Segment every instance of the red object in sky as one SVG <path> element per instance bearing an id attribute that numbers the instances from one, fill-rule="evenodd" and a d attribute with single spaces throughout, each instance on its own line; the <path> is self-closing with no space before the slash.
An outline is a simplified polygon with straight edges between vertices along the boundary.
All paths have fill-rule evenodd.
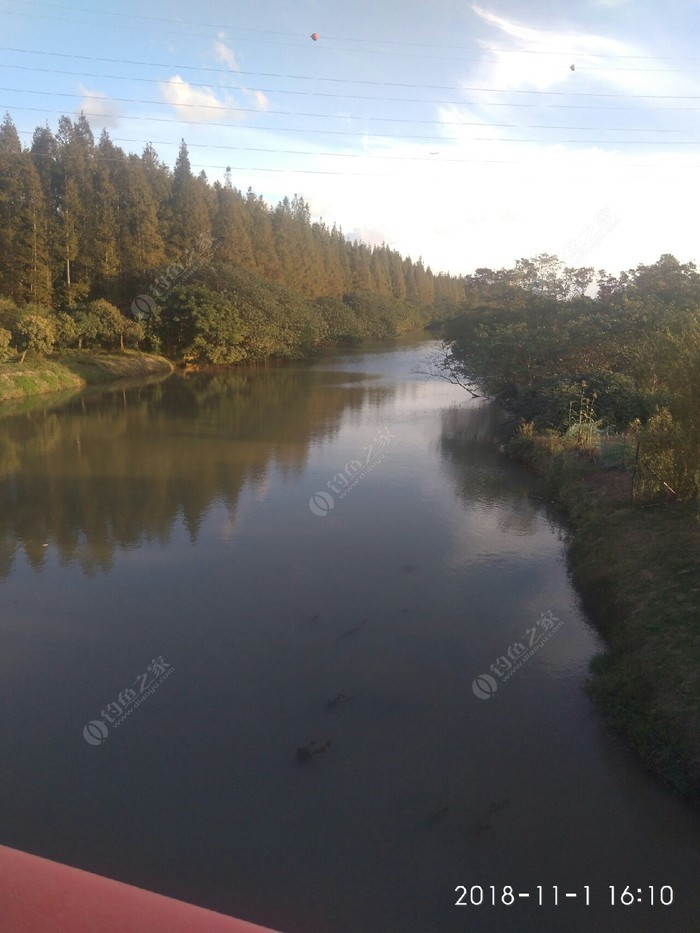
<path id="1" fill-rule="evenodd" d="M 50 930 L 56 933 L 118 933 L 147 930 L 151 933 L 192 933 L 197 930 L 212 933 L 274 933 L 265 928 L 109 879 L 0 845 L 0 929 L 14 933 L 39 933 Z"/>
<path id="2" fill-rule="evenodd" d="M 319 37 L 319 34 L 315 32 L 311 34 L 311 37 L 313 41 L 318 41 Z"/>

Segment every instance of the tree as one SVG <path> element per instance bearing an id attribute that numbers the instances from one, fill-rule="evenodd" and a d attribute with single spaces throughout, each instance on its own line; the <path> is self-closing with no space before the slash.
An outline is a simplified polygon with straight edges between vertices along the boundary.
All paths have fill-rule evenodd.
<path id="1" fill-rule="evenodd" d="M 144 283 L 150 272 L 164 263 L 166 254 L 162 226 L 159 221 L 157 199 L 152 186 L 149 182 L 143 161 L 132 154 L 121 166 L 118 185 L 120 193 L 119 230 L 120 263 L 124 274 L 125 284 L 133 298 L 140 283 Z"/>
<path id="2" fill-rule="evenodd" d="M 70 308 L 78 300 L 86 296 L 90 288 L 88 266 L 92 243 L 94 208 L 92 169 L 94 154 L 94 137 L 83 114 L 74 124 L 68 117 L 60 117 L 57 138 L 57 158 L 58 180 L 56 196 L 57 228 L 57 252 L 64 267 L 63 294 L 65 302 Z"/>
<path id="3" fill-rule="evenodd" d="M 74 318 L 79 348 L 92 347 L 114 348 L 118 344 L 123 351 L 126 338 L 135 338 L 137 331 L 142 337 L 143 329 L 135 329 L 136 323 L 125 318 L 115 306 L 103 299 L 97 299 L 78 309 Z"/>
<path id="4" fill-rule="evenodd" d="M 121 202 L 120 193 L 116 183 L 119 173 L 120 164 L 124 158 L 124 153 L 113 145 L 105 129 L 100 138 L 95 154 L 94 183 L 94 214 L 92 219 L 93 231 L 91 250 L 91 278 L 94 288 L 103 294 L 113 287 L 113 282 L 120 270 L 120 245 L 119 241 Z"/>
<path id="5" fill-rule="evenodd" d="M 23 206 L 22 149 L 16 129 L 9 115 L 7 113 L 0 128 L 0 293 L 11 297 L 15 300 L 21 300 L 21 283 L 16 262 L 16 255 L 24 221 Z"/>
<path id="6" fill-rule="evenodd" d="M 255 258 L 252 239 L 252 227 L 251 218 L 244 199 L 238 190 L 227 185 L 216 189 L 217 202 L 212 231 L 217 244 L 217 254 L 220 259 L 251 269 L 255 268 Z"/>
<path id="7" fill-rule="evenodd" d="M 245 195 L 234 188 L 229 170 L 224 183 L 209 184 L 204 171 L 194 177 L 184 140 L 172 173 L 149 143 L 140 155 L 126 155 L 103 130 L 97 143 L 84 113 L 76 119 L 62 115 L 55 136 L 47 126 L 35 129 L 30 150 L 25 152 L 9 115 L 0 126 L 0 292 L 21 306 L 29 302 L 62 316 L 57 338 L 60 345 L 121 346 L 143 339 L 118 312 L 115 318 L 86 304 L 90 298 L 128 307 L 138 295 L 148 295 L 163 306 L 175 285 L 211 280 L 201 260 L 204 252 L 211 258 L 212 231 L 216 238 L 216 260 L 250 271 L 239 316 L 244 325 L 246 351 L 260 359 L 268 355 L 292 356 L 334 339 L 355 339 L 360 332 L 377 336 L 400 333 L 451 313 L 463 298 L 463 284 L 448 276 L 435 277 L 420 259 L 416 264 L 388 248 L 346 239 L 339 227 L 312 222 L 310 205 L 299 194 L 282 199 L 274 210 L 249 188 Z M 168 320 L 167 308 L 155 309 L 148 333 L 152 342 L 169 333 L 175 353 L 193 345 L 194 336 L 179 332 L 183 321 Z M 347 303 L 317 306 L 313 299 L 354 295 Z M 531 296 L 513 282 L 514 273 L 509 273 L 508 295 Z M 630 291 L 624 298 L 631 307 L 635 299 Z M 581 288 L 571 272 L 572 289 Z"/>
<path id="8" fill-rule="evenodd" d="M 34 352 L 44 355 L 49 355 L 53 350 L 56 339 L 56 326 L 54 320 L 43 315 L 33 314 L 27 314 L 20 319 L 17 325 L 17 341 L 21 354 L 20 363 L 24 362 L 27 352 Z"/>
<path id="9" fill-rule="evenodd" d="M 5 362 L 11 359 L 14 354 L 14 352 L 11 346 L 12 335 L 10 331 L 0 327 L 0 362 Z"/>
<path id="10" fill-rule="evenodd" d="M 164 241 L 169 243 L 172 225 L 171 198 L 173 181 L 172 174 L 167 166 L 162 162 L 152 144 L 148 143 L 144 149 L 140 159 L 140 163 L 143 169 L 146 183 L 150 191 L 153 203 L 156 211 L 159 231 Z M 168 258 L 174 258 L 175 254 L 174 250 L 169 250 Z"/>
<path id="11" fill-rule="evenodd" d="M 239 315 L 231 299 L 204 286 L 182 286 L 173 291 L 161 313 L 159 334 L 166 346 L 178 351 L 187 359 L 206 363 L 223 364 L 238 362 L 246 356 L 242 345 L 244 330 Z"/>
<path id="12" fill-rule="evenodd" d="M 177 251 L 182 253 L 191 248 L 205 236 L 211 238 L 211 224 L 205 192 L 206 186 L 200 180 L 193 178 L 187 147 L 183 139 L 180 147 L 173 174 L 172 190 L 170 199 L 171 227 L 171 240 Z"/>

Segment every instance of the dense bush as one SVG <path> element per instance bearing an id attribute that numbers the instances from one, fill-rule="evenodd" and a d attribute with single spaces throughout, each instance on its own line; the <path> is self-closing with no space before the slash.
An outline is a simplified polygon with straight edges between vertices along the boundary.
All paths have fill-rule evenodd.
<path id="1" fill-rule="evenodd" d="M 683 264 L 666 254 L 651 266 L 641 265 L 615 278 L 600 272 L 597 298 L 568 293 L 565 280 L 557 284 L 552 257 L 538 257 L 526 267 L 531 280 L 540 283 L 535 291 L 522 278 L 523 264 L 513 270 L 480 270 L 468 289 L 465 310 L 446 324 L 445 333 L 455 364 L 469 377 L 504 399 L 517 416 L 539 430 L 565 431 L 578 421 L 623 432 L 633 425 L 640 442 L 639 477 L 644 496 L 670 495 L 679 499 L 700 501 L 700 418 L 697 411 L 700 394 L 700 274 L 692 263 Z M 575 282 L 574 270 L 563 270 Z M 543 281 L 549 294 L 542 294 Z"/>

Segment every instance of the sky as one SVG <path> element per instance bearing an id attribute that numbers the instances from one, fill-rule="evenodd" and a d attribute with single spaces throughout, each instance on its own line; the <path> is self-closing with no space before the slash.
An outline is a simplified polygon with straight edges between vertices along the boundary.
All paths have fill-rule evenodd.
<path id="1" fill-rule="evenodd" d="M 117 6 L 101 0 L 0 0 L 0 115 L 8 110 L 27 147 L 37 126 L 57 127 L 59 115 L 85 112 L 97 137 L 104 127 L 123 150 L 140 153 L 149 141 L 171 167 L 184 137 L 194 170 L 220 181 L 229 165 L 234 185 L 244 192 L 250 187 L 272 205 L 297 193 L 309 203 L 312 217 L 370 244 L 385 244 L 440 271 L 466 275 L 479 267 L 510 268 L 519 258 L 552 252 L 571 266 L 592 266 L 614 274 L 671 253 L 683 262 L 700 262 L 700 185 L 700 5 L 694 0 L 538 0 L 429 0 L 300 0 L 198 0 L 125 0 Z"/>

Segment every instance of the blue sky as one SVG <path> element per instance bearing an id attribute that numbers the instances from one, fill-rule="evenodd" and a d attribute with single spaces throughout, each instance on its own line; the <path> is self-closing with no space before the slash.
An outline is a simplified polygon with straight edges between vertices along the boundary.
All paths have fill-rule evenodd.
<path id="1" fill-rule="evenodd" d="M 700 151 L 700 10 L 697 3 L 605 0 L 519 2 L 434 0 L 429 4 L 407 0 L 272 2 L 157 0 L 111 7 L 103 0 L 0 0 L 0 113 L 9 110 L 27 146 L 36 125 L 56 126 L 60 114 L 85 111 L 97 136 L 103 126 L 124 150 L 139 152 L 149 140 L 171 166 L 183 136 L 194 168 L 214 180 L 230 165 L 235 186 L 261 194 L 271 203 L 298 192 L 310 203 L 312 215 L 372 243 L 384 242 L 415 259 L 421 256 L 434 270 L 467 273 L 481 266 L 510 266 L 520 257 L 551 251 L 570 263 L 617 272 L 671 251 L 682 261 L 700 261 L 698 236 Z"/>

